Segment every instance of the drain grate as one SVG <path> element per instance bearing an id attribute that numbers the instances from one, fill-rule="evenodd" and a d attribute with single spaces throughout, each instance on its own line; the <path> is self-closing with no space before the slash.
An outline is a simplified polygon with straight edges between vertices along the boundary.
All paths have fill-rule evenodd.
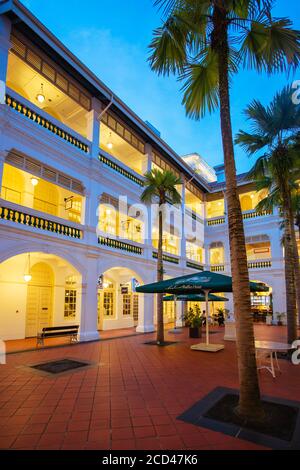
<path id="1" fill-rule="evenodd" d="M 87 363 L 69 359 L 60 359 L 62 360 L 50 361 L 52 362 L 43 363 L 31 366 L 30 367 L 34 369 L 53 374 L 56 374 L 69 371 L 80 368 L 85 367 L 90 365 Z"/>

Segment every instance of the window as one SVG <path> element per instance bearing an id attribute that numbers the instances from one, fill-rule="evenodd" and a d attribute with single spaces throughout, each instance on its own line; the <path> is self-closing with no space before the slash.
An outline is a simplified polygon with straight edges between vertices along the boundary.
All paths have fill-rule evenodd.
<path id="1" fill-rule="evenodd" d="M 76 223 L 80 223 L 81 221 L 81 215 L 82 203 L 80 199 L 72 197 L 71 199 L 70 197 L 70 208 L 68 211 L 68 219 Z"/>
<path id="2" fill-rule="evenodd" d="M 65 281 L 65 287 L 66 285 L 65 291 L 64 312 L 64 318 L 66 319 L 70 319 L 75 318 L 76 314 L 76 310 L 77 292 L 76 288 L 77 280 L 76 276 L 72 275 L 74 276 L 68 276 Z"/>
<path id="3" fill-rule="evenodd" d="M 134 294 L 132 295 L 133 307 L 133 318 L 135 322 L 138 322 L 138 318 L 139 304 L 139 299 L 138 294 Z"/>
<path id="4" fill-rule="evenodd" d="M 130 316 L 131 314 L 131 294 L 123 294 L 123 316 Z"/>
<path id="5" fill-rule="evenodd" d="M 64 318 L 67 319 L 75 318 L 76 314 L 76 309 L 77 291 L 74 289 L 65 289 L 65 293 L 64 314 Z"/>
<path id="6" fill-rule="evenodd" d="M 104 291 L 103 294 L 103 315 L 107 317 L 113 317 L 114 313 L 114 295 L 113 291 Z"/>

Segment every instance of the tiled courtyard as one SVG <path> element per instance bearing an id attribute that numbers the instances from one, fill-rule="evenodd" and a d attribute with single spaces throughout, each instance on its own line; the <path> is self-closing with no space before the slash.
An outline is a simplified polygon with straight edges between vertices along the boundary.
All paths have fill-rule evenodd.
<path id="1" fill-rule="evenodd" d="M 164 349 L 143 344 L 155 337 L 151 334 L 135 336 L 37 351 L 12 354 L 7 356 L 7 365 L 0 365 L 0 449 L 141 449 L 145 450 L 218 449 L 256 449 L 263 448 L 254 444 L 178 421 L 178 416 L 216 387 L 220 386 L 236 388 L 238 383 L 235 348 L 235 343 L 227 342 L 225 350 L 217 354 L 204 353 L 191 351 L 189 346 L 200 340 L 189 340 L 185 329 L 182 335 L 166 334 L 167 338 L 180 342 Z M 260 373 L 262 394 L 295 400 L 299 399 L 300 381 L 300 368 L 285 360 L 280 360 L 282 373 L 274 380 L 267 371 Z M 24 366 L 62 358 L 80 359 L 94 363 L 91 367 L 55 376 L 45 375 Z M 260 339 L 271 339 L 285 342 L 285 328 L 256 326 L 256 337 Z M 224 330 L 220 329 L 211 338 L 212 342 L 222 342 Z"/>

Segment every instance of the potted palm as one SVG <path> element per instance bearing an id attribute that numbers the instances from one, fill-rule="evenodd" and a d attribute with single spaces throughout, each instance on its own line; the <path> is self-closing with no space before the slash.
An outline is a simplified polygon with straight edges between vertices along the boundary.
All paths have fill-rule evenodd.
<path id="1" fill-rule="evenodd" d="M 195 309 L 190 308 L 184 317 L 186 326 L 189 327 L 189 337 L 192 338 L 201 338 L 202 334 L 202 327 L 203 319 L 202 317 L 200 308 L 196 305 Z"/>

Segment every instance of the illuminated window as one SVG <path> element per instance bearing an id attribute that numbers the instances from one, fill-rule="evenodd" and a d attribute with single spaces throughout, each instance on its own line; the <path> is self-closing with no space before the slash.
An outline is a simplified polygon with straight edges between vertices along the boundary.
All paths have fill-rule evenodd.
<path id="1" fill-rule="evenodd" d="M 64 318 L 66 319 L 70 319 L 75 318 L 76 314 L 77 291 L 76 288 L 77 280 L 76 276 L 70 276 L 66 278 L 65 283 L 66 286 L 65 291 L 64 312 Z"/>
<path id="2" fill-rule="evenodd" d="M 207 217 L 208 219 L 212 218 L 223 217 L 225 212 L 225 210 L 224 199 L 219 199 L 219 200 L 207 202 Z"/>
<path id="3" fill-rule="evenodd" d="M 136 323 L 138 321 L 139 305 L 139 298 L 138 294 L 132 294 L 132 302 L 133 318 Z"/>
<path id="4" fill-rule="evenodd" d="M 114 313 L 114 295 L 113 291 L 109 290 L 104 290 L 103 295 L 103 315 L 107 317 L 113 317 Z"/>
<path id="5" fill-rule="evenodd" d="M 71 197 L 73 198 L 69 198 L 69 206 L 70 208 L 68 210 L 68 220 L 69 220 L 76 223 L 80 223 L 81 222 L 81 218 L 82 202 L 80 198 L 79 198 Z"/>
<path id="6" fill-rule="evenodd" d="M 164 302 L 163 303 L 163 311 L 164 319 L 166 322 L 170 322 L 174 321 L 175 317 L 175 313 L 174 302 L 172 301 L 166 301 Z"/>
<path id="7" fill-rule="evenodd" d="M 191 260 L 201 263 L 203 262 L 203 249 L 202 247 L 195 244 L 196 243 L 188 242 L 187 240 L 186 245 L 186 257 Z"/>
<path id="8" fill-rule="evenodd" d="M 124 294 L 122 295 L 123 301 L 123 316 L 130 316 L 131 314 L 131 294 Z"/>

